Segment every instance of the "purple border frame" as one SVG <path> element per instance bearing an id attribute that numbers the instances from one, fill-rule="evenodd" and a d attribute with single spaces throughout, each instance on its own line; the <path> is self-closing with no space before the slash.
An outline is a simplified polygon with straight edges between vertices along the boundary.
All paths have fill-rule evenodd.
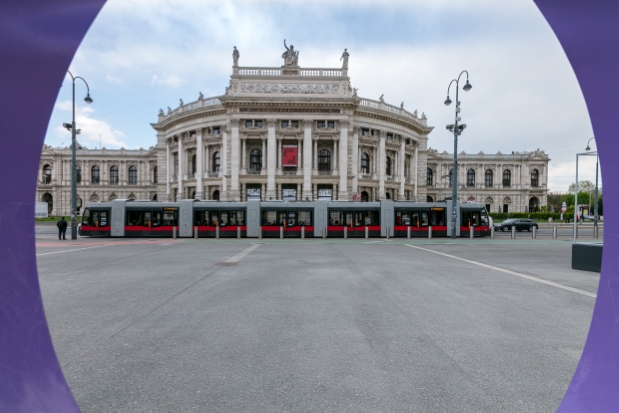
<path id="1" fill-rule="evenodd" d="M 33 224 L 33 188 L 36 184 L 41 148 L 58 90 L 78 46 L 106 0 L 4 0 L 0 4 L 0 122 L 5 141 L 11 139 L 10 150 L 0 152 L 0 235 L 0 411 L 21 412 L 44 411 L 79 411 L 62 373 L 52 343 L 45 317 L 36 266 Z M 619 0 L 534 0 L 558 37 L 576 74 L 587 104 L 600 154 L 603 175 L 607 177 L 619 176 L 619 163 L 613 163 L 610 154 L 619 153 L 619 139 L 615 138 L 615 116 L 619 111 L 619 44 Z M 615 306 L 614 293 L 619 298 L 619 253 L 619 225 L 616 217 L 610 212 L 605 219 L 605 244 L 602 271 L 592 322 L 583 354 L 559 411 L 616 411 L 619 407 L 619 305 Z M 619 180 L 604 180 L 607 211 L 617 211 L 619 203 Z"/>

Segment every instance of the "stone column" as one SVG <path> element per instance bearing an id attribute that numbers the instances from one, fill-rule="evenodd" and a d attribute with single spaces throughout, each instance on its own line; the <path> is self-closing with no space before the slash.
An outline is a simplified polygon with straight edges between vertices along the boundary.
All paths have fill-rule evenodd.
<path id="1" fill-rule="evenodd" d="M 333 141 L 332 165 L 332 169 L 335 175 L 336 174 L 337 174 L 338 165 L 337 148 L 338 142 L 338 138 L 334 138 Z"/>
<path id="2" fill-rule="evenodd" d="M 278 174 L 281 174 L 282 164 L 282 138 L 278 136 L 277 141 L 277 164 Z"/>
<path id="3" fill-rule="evenodd" d="M 399 195 L 399 199 L 404 199 L 405 176 L 405 162 L 406 158 L 405 153 L 406 150 L 405 145 L 405 138 L 401 137 L 399 157 L 398 158 L 400 165 L 400 182 Z"/>
<path id="4" fill-rule="evenodd" d="M 196 160 L 197 164 L 196 171 L 196 199 L 203 199 L 203 186 L 202 182 L 203 176 L 203 152 L 202 129 L 200 128 L 196 133 Z"/>
<path id="5" fill-rule="evenodd" d="M 414 195 L 415 201 L 417 201 L 418 187 L 418 143 L 415 147 L 414 154 Z"/>
<path id="6" fill-rule="evenodd" d="M 178 184 L 177 197 L 176 201 L 180 201 L 184 192 L 183 187 L 183 163 L 184 159 L 183 152 L 183 145 L 182 140 L 183 138 L 182 133 L 178 138 L 178 168 L 177 175 L 178 173 L 177 180 Z"/>
<path id="7" fill-rule="evenodd" d="M 349 196 L 347 183 L 348 155 L 348 120 L 340 120 L 340 126 L 339 153 L 340 177 L 340 181 L 338 195 L 338 200 L 348 200 Z"/>
<path id="8" fill-rule="evenodd" d="M 276 194 L 275 193 L 276 153 L 275 120 L 269 119 L 267 122 L 268 131 L 267 144 L 267 163 L 268 161 L 267 170 L 267 188 L 266 199 L 268 200 L 270 197 L 275 198 Z"/>
<path id="9" fill-rule="evenodd" d="M 170 145 L 169 140 L 166 140 L 166 171 L 165 175 L 166 179 L 166 201 L 171 201 L 170 196 L 170 175 L 171 171 L 170 166 Z"/>
<path id="10" fill-rule="evenodd" d="M 379 193 L 378 195 L 380 199 L 385 199 L 385 180 L 386 170 L 385 172 L 386 164 L 386 147 L 385 149 L 386 141 L 386 131 L 380 131 L 379 140 L 378 157 L 377 162 L 379 181 Z"/>
<path id="11" fill-rule="evenodd" d="M 247 152 L 246 141 L 246 137 L 241 138 L 242 163 L 241 168 L 241 172 L 242 174 L 246 174 L 247 168 Z"/>
<path id="12" fill-rule="evenodd" d="M 261 140 L 262 144 L 261 161 L 261 169 L 260 173 L 261 175 L 265 175 L 266 171 L 266 161 L 267 157 L 266 150 L 266 139 L 262 138 Z M 264 195 L 261 191 L 261 195 L 263 196 Z"/>
<path id="13" fill-rule="evenodd" d="M 228 190 L 227 179 L 225 175 L 227 171 L 227 152 L 228 142 L 230 134 L 230 126 L 224 124 L 222 139 L 220 149 L 220 171 L 219 176 L 221 177 L 220 200 L 225 201 L 227 200 Z"/>
<path id="14" fill-rule="evenodd" d="M 210 149 L 209 145 L 206 145 L 205 149 L 204 147 L 205 152 L 205 156 L 204 158 L 205 160 L 204 165 L 205 163 L 204 172 L 204 176 L 208 178 L 210 175 L 210 169 L 209 171 L 210 165 Z"/>
<path id="15" fill-rule="evenodd" d="M 239 163 L 241 159 L 239 132 L 239 119 L 231 119 L 231 160 L 230 158 L 231 165 L 231 183 L 230 192 L 227 199 L 232 200 L 236 200 L 240 197 L 239 186 L 239 171 L 240 167 Z"/>
<path id="16" fill-rule="evenodd" d="M 352 192 L 356 194 L 358 191 L 358 185 L 360 157 L 361 152 L 359 147 L 358 140 L 358 128 L 355 128 L 353 133 L 352 140 L 352 161 L 351 172 L 353 176 L 352 181 Z"/>
<path id="17" fill-rule="evenodd" d="M 303 174 L 304 178 L 303 183 L 303 190 L 302 199 L 309 198 L 310 200 L 313 199 L 311 191 L 312 158 L 312 128 L 313 120 L 307 119 L 304 122 L 304 138 L 303 136 L 304 143 L 303 147 L 304 151 L 303 158 Z"/>
<path id="18" fill-rule="evenodd" d="M 312 138 L 314 142 L 314 163 L 313 170 L 314 172 L 317 171 L 318 167 L 318 148 L 317 141 L 318 143 L 318 138 L 316 137 L 317 138 Z"/>

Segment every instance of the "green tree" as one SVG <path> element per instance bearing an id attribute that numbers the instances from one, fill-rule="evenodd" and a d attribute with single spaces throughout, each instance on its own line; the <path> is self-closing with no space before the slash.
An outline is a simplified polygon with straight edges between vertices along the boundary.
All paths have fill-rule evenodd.
<path id="1" fill-rule="evenodd" d="M 579 191 L 578 198 L 578 204 L 583 204 L 587 205 L 589 203 L 590 197 L 590 193 L 588 192 L 583 192 Z M 573 206 L 574 204 L 574 194 L 566 194 L 565 197 L 565 201 L 568 207 L 569 206 Z"/>

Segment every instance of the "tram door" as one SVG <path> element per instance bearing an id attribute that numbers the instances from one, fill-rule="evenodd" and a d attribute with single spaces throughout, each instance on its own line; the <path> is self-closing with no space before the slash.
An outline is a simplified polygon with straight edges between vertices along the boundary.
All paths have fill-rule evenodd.
<path id="1" fill-rule="evenodd" d="M 352 226 L 351 225 L 351 222 L 353 222 L 353 214 L 355 214 L 351 211 L 346 211 L 345 214 L 344 225 L 348 227 Z"/>

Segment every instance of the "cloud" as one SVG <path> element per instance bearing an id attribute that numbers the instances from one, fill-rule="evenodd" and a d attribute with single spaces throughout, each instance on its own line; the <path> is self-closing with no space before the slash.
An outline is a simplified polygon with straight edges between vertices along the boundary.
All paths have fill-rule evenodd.
<path id="1" fill-rule="evenodd" d="M 120 84 L 122 84 L 122 82 L 120 78 L 108 75 L 106 75 L 106 80 L 111 83 Z"/>
<path id="2" fill-rule="evenodd" d="M 150 84 L 153 85 L 157 84 L 158 85 L 165 85 L 175 87 L 177 87 L 187 82 L 175 75 L 167 75 L 160 77 L 157 75 L 152 75 Z"/>
<path id="3" fill-rule="evenodd" d="M 82 131 L 77 137 L 78 142 L 84 146 L 91 148 L 97 147 L 101 144 L 108 148 L 130 147 L 124 139 L 125 135 L 122 131 L 115 129 L 105 121 L 94 118 L 92 115 L 95 111 L 92 107 L 86 106 L 83 107 L 76 107 L 75 120 L 76 118 L 76 127 Z M 64 127 L 59 125 L 53 129 L 57 137 L 61 139 L 70 139 L 70 133 Z M 70 113 L 72 105 L 72 101 L 61 101 L 56 103 L 55 109 Z"/>

